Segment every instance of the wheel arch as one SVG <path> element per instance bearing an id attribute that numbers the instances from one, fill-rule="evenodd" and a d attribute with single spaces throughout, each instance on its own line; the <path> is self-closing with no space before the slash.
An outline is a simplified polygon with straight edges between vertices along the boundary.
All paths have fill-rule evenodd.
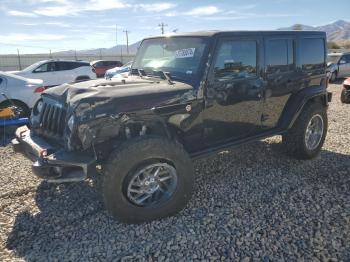
<path id="1" fill-rule="evenodd" d="M 76 77 L 74 81 L 75 82 L 86 81 L 91 79 L 90 76 L 86 75 L 80 75 Z"/>
<path id="2" fill-rule="evenodd" d="M 0 107 L 7 104 L 8 105 L 16 104 L 19 105 L 23 106 L 29 111 L 30 111 L 30 107 L 23 101 L 18 99 L 8 99 L 6 100 L 5 100 L 1 102 L 0 103 Z"/>
<path id="3" fill-rule="evenodd" d="M 329 102 L 328 98 L 328 94 L 326 88 L 320 85 L 321 86 L 314 86 L 306 88 L 291 96 L 288 101 L 283 111 L 282 116 L 279 122 L 279 126 L 283 129 L 290 129 L 293 125 L 300 114 L 308 104 L 313 103 L 319 103 L 327 107 Z"/>

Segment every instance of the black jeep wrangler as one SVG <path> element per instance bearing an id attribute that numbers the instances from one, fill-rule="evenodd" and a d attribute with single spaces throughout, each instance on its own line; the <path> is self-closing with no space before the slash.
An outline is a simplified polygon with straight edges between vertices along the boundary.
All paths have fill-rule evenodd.
<path id="1" fill-rule="evenodd" d="M 36 175 L 51 182 L 80 181 L 99 170 L 103 175 L 103 194 L 106 208 L 115 218 L 128 223 L 137 223 L 162 218 L 176 213 L 184 207 L 193 193 L 194 177 L 191 159 L 217 152 L 242 143 L 275 135 L 282 135 L 287 152 L 300 159 L 314 158 L 320 151 L 325 139 L 327 130 L 327 107 L 332 95 L 327 92 L 326 65 L 326 35 L 322 32 L 274 31 L 236 32 L 207 32 L 179 34 L 173 36 L 146 38 L 141 44 L 128 77 L 123 77 L 63 85 L 46 90 L 31 112 L 31 130 L 24 127 L 17 129 L 15 138 L 12 142 L 15 151 L 21 151 L 34 160 L 33 171 Z"/>

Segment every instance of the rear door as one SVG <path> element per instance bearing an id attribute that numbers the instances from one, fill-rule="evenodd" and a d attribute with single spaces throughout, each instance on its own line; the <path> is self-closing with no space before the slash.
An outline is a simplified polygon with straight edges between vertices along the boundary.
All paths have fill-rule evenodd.
<path id="1" fill-rule="evenodd" d="M 262 125 L 264 129 L 270 129 L 276 127 L 285 105 L 292 91 L 298 89 L 298 80 L 300 77 L 296 71 L 295 60 L 295 40 L 292 35 L 279 35 L 277 36 L 270 36 L 264 37 L 264 51 L 265 57 L 264 78 L 267 84 L 263 99 L 264 100 L 262 114 Z"/>
<path id="2" fill-rule="evenodd" d="M 76 64 L 75 62 L 65 61 L 60 61 L 56 63 L 57 72 L 59 84 L 68 83 L 73 82 L 77 76 L 75 70 Z"/>

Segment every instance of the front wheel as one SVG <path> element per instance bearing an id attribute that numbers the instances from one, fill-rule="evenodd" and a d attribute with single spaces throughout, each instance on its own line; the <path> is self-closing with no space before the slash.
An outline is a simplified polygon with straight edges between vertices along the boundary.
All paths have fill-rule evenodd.
<path id="1" fill-rule="evenodd" d="M 179 143 L 162 138 L 154 137 L 142 137 L 127 142 L 112 153 L 103 169 L 104 173 L 103 191 L 104 201 L 106 208 L 111 215 L 122 222 L 129 223 L 139 223 L 151 221 L 172 215 L 184 208 L 192 195 L 194 180 L 192 164 L 188 155 Z"/>
<path id="2" fill-rule="evenodd" d="M 326 107 L 319 103 L 312 104 L 308 104 L 294 124 L 292 128 L 282 137 L 283 142 L 287 149 L 287 152 L 298 159 L 311 159 L 315 157 L 319 154 L 324 143 L 327 132 L 328 124 L 327 114 Z"/>

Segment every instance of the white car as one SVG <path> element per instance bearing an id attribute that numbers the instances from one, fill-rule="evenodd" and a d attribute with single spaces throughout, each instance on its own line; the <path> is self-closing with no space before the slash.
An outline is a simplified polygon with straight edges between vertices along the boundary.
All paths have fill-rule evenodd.
<path id="1" fill-rule="evenodd" d="M 82 81 L 88 80 L 97 78 L 93 68 L 90 66 L 89 62 L 78 61 L 48 60 L 44 60 L 31 65 L 21 71 L 12 71 L 8 73 L 10 73 L 22 76 L 28 78 L 42 79 L 45 87 L 49 87 L 58 85 L 66 83 Z"/>
<path id="2" fill-rule="evenodd" d="M 327 75 L 330 80 L 330 82 L 334 82 L 338 79 L 336 78 L 349 77 L 350 75 L 350 54 L 349 52 L 347 53 L 332 53 L 328 54 L 327 59 Z"/>
<path id="3" fill-rule="evenodd" d="M 15 104 L 19 109 L 21 113 L 21 117 L 28 117 L 30 114 L 30 109 L 34 106 L 36 102 L 40 97 L 41 93 L 46 89 L 43 86 L 43 81 L 40 79 L 29 79 L 19 76 L 3 72 L 0 72 L 0 108 L 4 108 L 11 105 Z"/>

